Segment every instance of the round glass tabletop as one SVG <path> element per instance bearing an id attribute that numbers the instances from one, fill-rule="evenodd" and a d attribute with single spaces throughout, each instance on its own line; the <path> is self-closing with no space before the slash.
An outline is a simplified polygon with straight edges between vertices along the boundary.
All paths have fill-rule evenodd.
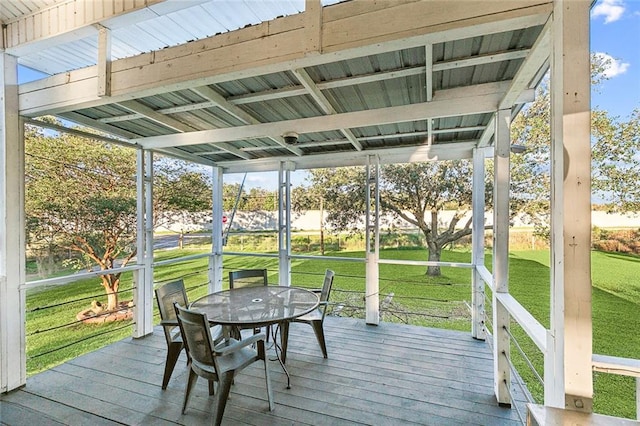
<path id="1" fill-rule="evenodd" d="M 233 289 L 209 294 L 196 300 L 190 305 L 190 309 L 200 312 L 206 313 L 208 320 L 212 322 L 226 325 L 253 326 L 258 327 L 292 319 L 306 314 L 314 310 L 319 304 L 319 298 L 315 293 L 302 288 L 279 286 L 258 286 Z"/>

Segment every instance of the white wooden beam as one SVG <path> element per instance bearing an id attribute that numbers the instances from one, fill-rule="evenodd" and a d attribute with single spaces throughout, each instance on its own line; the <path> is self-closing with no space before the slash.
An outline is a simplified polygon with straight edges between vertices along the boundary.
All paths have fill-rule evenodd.
<path id="1" fill-rule="evenodd" d="M 551 333 L 555 339 L 563 341 L 555 346 L 563 351 L 554 354 L 558 360 L 554 365 L 560 365 L 559 359 L 563 357 L 564 400 L 552 401 L 556 406 L 562 404 L 567 409 L 592 413 L 593 393 L 592 359 L 591 248 L 591 209 L 590 80 L 589 15 L 591 0 L 570 1 L 558 1 L 554 3 L 552 60 L 551 65 L 551 134 L 552 192 L 551 202 L 552 226 L 551 268 L 552 272 Z M 548 380 L 557 380 L 556 376 Z"/>
<path id="2" fill-rule="evenodd" d="M 307 55 L 319 54 L 322 53 L 322 33 L 323 29 L 322 27 L 323 23 L 322 19 L 323 9 L 321 0 L 305 0 L 305 9 L 304 13 L 306 34 L 306 45 L 305 49 Z"/>
<path id="3" fill-rule="evenodd" d="M 113 144 L 129 147 L 135 147 L 135 145 L 124 139 L 120 139 L 92 133 L 75 128 L 67 127 L 39 120 L 29 119 L 24 119 L 25 124 L 27 124 L 56 131 L 74 135 L 84 138 L 93 139 Z"/>
<path id="4" fill-rule="evenodd" d="M 208 86 L 202 86 L 197 88 L 193 89 L 198 94 L 212 102 L 218 107 L 224 110 L 235 117 L 242 122 L 246 124 L 259 124 L 260 122 L 254 117 L 236 105 L 233 104 L 226 99 L 224 97 Z M 283 138 L 280 136 L 275 136 L 270 138 L 275 141 L 279 146 L 284 148 L 297 155 L 302 155 L 302 151 L 298 148 L 285 143 Z"/>
<path id="5" fill-rule="evenodd" d="M 433 44 L 430 43 L 425 45 L 425 89 L 426 99 L 428 102 L 432 100 L 433 96 L 433 74 L 434 70 L 433 57 Z"/>
<path id="6" fill-rule="evenodd" d="M 63 119 L 80 125 L 84 125 L 91 128 L 103 131 L 110 134 L 130 140 L 131 139 L 139 138 L 141 135 L 104 123 L 100 122 L 76 112 L 67 112 L 59 116 Z"/>
<path id="7" fill-rule="evenodd" d="M 511 405 L 512 401 L 509 389 L 511 385 L 510 358 L 510 339 L 509 335 L 510 317 L 508 310 L 498 299 L 498 293 L 509 293 L 509 218 L 510 160 L 510 137 L 509 132 L 510 110 L 498 110 L 496 114 L 496 121 L 494 159 L 493 240 L 493 276 L 494 288 L 492 302 L 493 320 L 494 389 L 499 405 Z"/>
<path id="8" fill-rule="evenodd" d="M 107 28 L 100 26 L 98 36 L 98 56 L 97 60 L 98 74 L 98 96 L 102 97 L 111 95 L 111 31 Z"/>
<path id="9" fill-rule="evenodd" d="M 25 282 L 25 246 L 26 242 L 24 208 L 25 183 L 24 178 L 24 126 L 17 113 L 18 99 L 17 58 L 0 52 L 0 392 L 4 393 L 26 384 L 26 350 L 25 325 L 26 321 Z"/>
<path id="10" fill-rule="evenodd" d="M 177 120 L 169 116 L 160 113 L 138 101 L 132 100 L 128 101 L 119 102 L 119 105 L 131 111 L 141 115 L 148 119 L 173 131 L 182 132 L 190 132 L 196 130 L 192 127 Z"/>
<path id="11" fill-rule="evenodd" d="M 546 24 L 538 38 L 531 49 L 523 64 L 512 81 L 511 87 L 500 104 L 500 109 L 511 108 L 518 103 L 522 93 L 528 89 L 533 88 L 537 85 L 538 81 L 534 81 L 534 77 L 541 76 L 541 69 L 545 67 L 548 62 L 551 39 L 551 28 L 552 22 L 551 18 Z"/>
<path id="12" fill-rule="evenodd" d="M 354 166 L 365 166 L 369 155 L 375 155 L 379 157 L 380 164 L 390 164 L 448 160 L 471 159 L 473 149 L 478 141 L 468 141 L 470 142 L 427 146 L 423 145 L 418 147 L 407 147 L 388 149 L 327 153 L 297 157 L 276 157 L 252 160 L 245 162 L 218 162 L 217 165 L 224 168 L 226 173 L 253 172 L 273 171 L 278 169 L 279 161 L 289 161 L 295 165 L 296 169 L 306 169 Z"/>
<path id="13" fill-rule="evenodd" d="M 368 44 L 383 43 L 391 39 L 397 40 L 400 34 L 406 35 L 402 44 L 410 44 L 415 48 L 437 40 L 426 40 L 422 34 L 438 31 L 457 31 L 456 39 L 471 38 L 476 27 L 483 27 L 484 34 L 507 31 L 513 20 L 518 20 L 520 28 L 537 25 L 538 19 L 544 16 L 548 17 L 551 11 L 551 1 L 488 2 L 487 1 L 467 1 L 447 2 L 445 7 L 434 1 L 410 2 L 382 2 L 372 5 L 368 2 L 366 9 L 358 2 L 341 10 L 333 7 L 325 9 L 323 43 L 325 51 L 336 49 L 343 49 L 360 46 L 365 39 Z M 530 23 L 521 26 L 525 20 Z"/>
<path id="14" fill-rule="evenodd" d="M 440 62 L 433 65 L 433 70 L 434 72 L 452 69 L 457 69 L 465 67 L 477 66 L 487 64 L 517 59 L 526 58 L 530 51 L 529 49 L 520 49 L 516 50 L 475 56 L 471 58 L 453 60 Z"/>
<path id="15" fill-rule="evenodd" d="M 213 166 L 215 164 L 210 160 L 204 158 L 204 153 L 197 153 L 191 154 L 183 150 L 179 149 L 166 148 L 164 149 L 156 149 L 152 151 L 174 158 L 180 159 L 197 164 L 209 166 Z M 227 151 L 221 149 L 220 151 L 225 152 Z"/>
<path id="16" fill-rule="evenodd" d="M 202 86 L 191 89 L 204 98 L 213 103 L 211 106 L 215 106 L 225 111 L 243 123 L 254 124 L 260 123 L 257 119 L 242 109 L 230 102 L 223 96 L 208 86 Z M 205 106 L 209 108 L 210 106 Z"/>
<path id="17" fill-rule="evenodd" d="M 307 90 L 311 96 L 321 108 L 325 114 L 330 115 L 338 114 L 337 112 L 329 100 L 316 85 L 314 81 L 304 69 L 291 70 L 298 80 Z M 339 131 L 346 137 L 356 150 L 361 151 L 363 147 L 351 130 L 347 128 L 343 128 Z"/>
<path id="18" fill-rule="evenodd" d="M 431 118 L 454 116 L 483 113 L 494 111 L 502 95 L 503 84 L 492 84 L 453 89 L 438 92 L 432 102 L 426 103 L 362 111 L 276 122 L 201 131 L 181 134 L 152 137 L 135 140 L 147 149 L 208 143 L 217 143 L 236 140 L 266 137 L 273 135 L 281 135 L 288 131 L 295 131 L 299 133 L 308 133 L 335 130 L 350 127 L 352 128 L 420 120 Z"/>
<path id="19" fill-rule="evenodd" d="M 165 126 L 175 131 L 182 132 L 188 132 L 193 130 L 193 128 L 171 117 L 161 114 L 137 101 L 130 100 L 132 101 L 125 101 L 120 103 L 121 106 L 139 114 L 143 115 L 147 118 L 157 123 Z M 218 147 L 245 160 L 251 159 L 251 157 L 237 148 L 228 143 L 219 143 Z M 159 147 L 150 147 L 150 149 L 159 148 L 167 148 L 161 146 Z M 177 137 L 176 134 L 169 135 L 169 137 Z"/>

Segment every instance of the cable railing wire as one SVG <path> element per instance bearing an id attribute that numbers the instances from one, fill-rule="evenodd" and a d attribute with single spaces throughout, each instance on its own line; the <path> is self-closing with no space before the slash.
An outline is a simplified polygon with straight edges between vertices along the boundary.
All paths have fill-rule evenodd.
<path id="1" fill-rule="evenodd" d="M 534 402 L 530 396 L 530 395 L 516 368 L 508 357 L 503 353 L 502 355 L 506 358 L 513 377 L 515 377 L 515 382 L 518 386 L 523 394 L 528 403 L 532 403 Z M 526 422 L 524 413 L 520 410 L 519 406 L 516 402 L 515 396 L 512 390 L 512 386 L 507 386 L 508 391 L 512 402 L 512 406 L 516 409 L 516 413 L 519 419 L 524 426 Z"/>
<path id="2" fill-rule="evenodd" d="M 34 331 L 26 334 L 27 337 L 51 331 L 60 329 L 77 324 L 83 323 L 87 320 L 84 319 L 79 319 L 63 324 L 44 329 L 40 330 L 40 329 Z M 105 311 L 101 312 L 100 316 L 106 316 L 119 311 L 120 309 L 109 311 Z M 136 306 L 134 305 L 128 307 L 133 308 Z"/>
<path id="3" fill-rule="evenodd" d="M 94 338 L 121 330 L 125 328 L 133 326 L 136 322 L 131 322 L 119 327 L 99 333 L 94 334 L 59 347 L 46 351 L 42 352 L 38 354 L 29 356 L 29 359 L 33 359 L 58 351 L 89 340 Z"/>
<path id="4" fill-rule="evenodd" d="M 519 419 L 521 424 L 525 425 L 526 423 L 525 418 L 518 405 L 515 401 L 515 396 L 512 391 L 512 387 L 510 386 L 506 386 L 508 392 L 512 402 L 511 406 L 515 408 L 516 414 Z"/>
<path id="5" fill-rule="evenodd" d="M 533 400 L 529 391 L 521 377 L 518 373 L 517 369 L 510 359 L 508 361 L 511 370 L 515 379 L 516 383 L 520 389 L 526 399 L 528 403 L 534 403 L 535 401 Z"/>
<path id="6" fill-rule="evenodd" d="M 99 293 L 101 294 L 96 294 L 88 296 L 67 301 L 55 304 L 48 305 L 36 307 L 28 310 L 25 312 L 30 313 L 38 311 L 67 305 L 75 303 L 80 301 L 94 299 L 99 297 L 103 297 L 106 293 Z M 118 294 L 116 295 L 127 293 L 132 291 L 136 289 L 136 287 L 131 287 L 133 288 L 118 291 L 112 294 Z"/>
<path id="7" fill-rule="evenodd" d="M 533 364 L 520 345 L 515 337 L 510 331 L 509 329 L 503 326 L 503 328 L 507 333 L 510 337 L 511 341 L 518 350 L 525 361 L 540 383 L 542 385 L 544 385 L 544 381 L 535 368 Z"/>
<path id="8" fill-rule="evenodd" d="M 402 285 L 408 285 L 431 286 L 468 286 L 468 284 L 460 283 L 446 283 L 430 282 L 426 282 L 411 280 L 406 280 L 402 279 Z M 385 281 L 398 282 L 398 280 L 394 278 L 379 278 L 379 282 Z"/>

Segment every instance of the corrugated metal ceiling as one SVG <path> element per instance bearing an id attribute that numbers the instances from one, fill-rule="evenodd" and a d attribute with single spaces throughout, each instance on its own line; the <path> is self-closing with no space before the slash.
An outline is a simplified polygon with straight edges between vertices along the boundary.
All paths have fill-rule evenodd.
<path id="1" fill-rule="evenodd" d="M 425 46 L 398 42 L 396 49 L 362 49 L 362 54 L 351 54 L 345 60 L 338 54 L 304 67 L 243 74 L 204 85 L 196 81 L 178 89 L 163 90 L 127 101 L 106 102 L 90 107 L 68 108 L 56 113 L 58 117 L 102 130 L 123 138 L 136 140 L 164 135 L 277 122 L 302 123 L 307 119 L 330 115 L 382 110 L 429 103 L 427 86 L 431 85 L 433 98 L 446 97 L 457 89 L 474 89 L 485 86 L 507 88 L 519 71 L 543 29 L 543 19 L 540 24 L 502 31 L 491 30 L 484 34 L 432 43 L 428 64 Z M 250 162 L 292 160 L 325 154 L 377 152 L 382 149 L 463 143 L 476 144 L 486 132 L 493 112 L 436 117 L 431 120 L 386 120 L 374 125 L 357 125 L 320 131 L 299 129 L 299 143 L 293 147 L 284 145 L 280 136 L 242 138 L 214 143 L 199 142 L 182 146 L 163 147 L 159 151 L 206 164 L 218 165 L 231 169 L 250 168 Z M 125 14 L 100 23 L 111 29 L 113 60 L 161 50 L 283 16 L 300 14 L 304 9 L 304 0 L 238 1 L 196 0 L 182 3 L 171 1 L 148 7 L 156 16 L 139 20 Z M 98 57 L 98 39 L 96 35 L 58 44 L 19 56 L 20 64 L 48 73 L 56 74 L 95 65 Z M 10 1 L 15 7 L 0 14 L 3 21 L 19 18 L 17 10 L 31 10 L 28 6 L 50 7 L 52 1 Z"/>

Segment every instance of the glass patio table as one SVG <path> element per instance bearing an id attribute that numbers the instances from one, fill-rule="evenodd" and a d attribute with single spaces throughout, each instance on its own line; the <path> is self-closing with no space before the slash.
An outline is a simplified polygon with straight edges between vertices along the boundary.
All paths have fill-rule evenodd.
<path id="1" fill-rule="evenodd" d="M 227 290 L 209 294 L 196 300 L 190 305 L 190 309 L 206 314 L 210 323 L 233 327 L 248 328 L 260 328 L 272 325 L 278 325 L 273 328 L 273 339 L 276 356 L 287 376 L 287 388 L 290 388 L 290 377 L 285 365 L 288 337 L 289 321 L 312 311 L 319 306 L 319 297 L 311 291 L 301 288 L 281 286 L 254 286 Z M 280 344 L 277 343 L 276 337 L 279 328 L 280 334 Z"/>

